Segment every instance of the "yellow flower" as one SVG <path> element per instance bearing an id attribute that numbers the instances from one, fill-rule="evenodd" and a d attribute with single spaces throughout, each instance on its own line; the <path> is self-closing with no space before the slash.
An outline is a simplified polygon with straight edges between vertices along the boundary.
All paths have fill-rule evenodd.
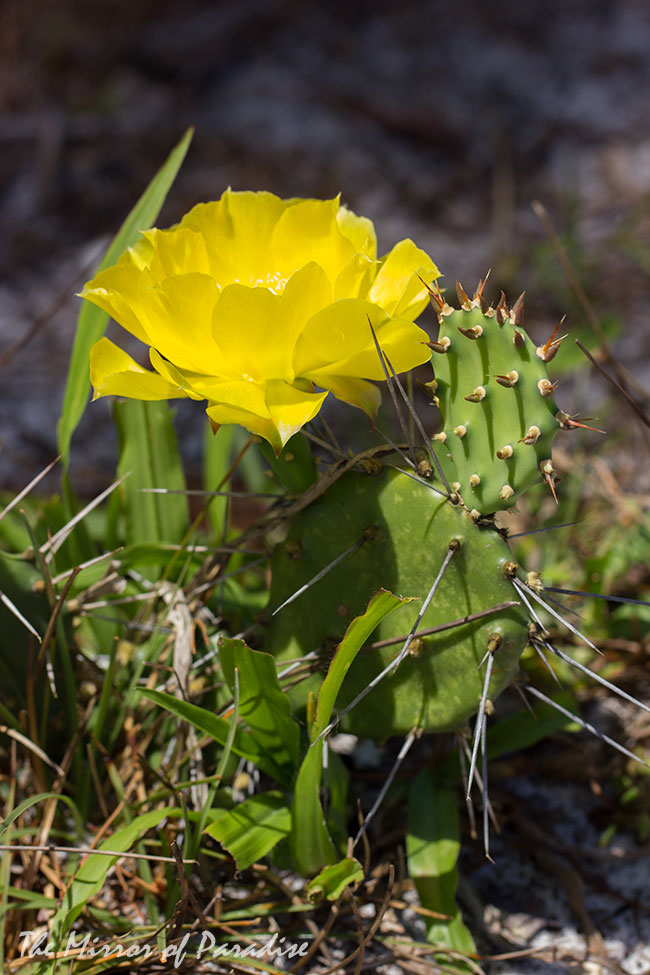
<path id="1" fill-rule="evenodd" d="M 219 201 L 195 206 L 174 228 L 148 231 L 114 266 L 97 274 L 80 295 L 103 308 L 122 326 L 147 345 L 153 371 L 144 368 L 106 337 L 91 349 L 91 377 L 96 397 L 114 395 L 150 400 L 183 397 L 208 401 L 207 412 L 214 426 L 234 422 L 269 441 L 276 452 L 318 412 L 328 392 L 374 416 L 380 401 L 380 391 L 369 381 L 385 378 L 368 321 L 396 373 L 428 361 L 427 334 L 413 323 L 428 301 L 425 286 L 440 275 L 430 258 L 409 239 L 401 241 L 382 259 L 377 261 L 374 225 L 332 200 L 283 200 L 267 192 L 225 192 Z"/>

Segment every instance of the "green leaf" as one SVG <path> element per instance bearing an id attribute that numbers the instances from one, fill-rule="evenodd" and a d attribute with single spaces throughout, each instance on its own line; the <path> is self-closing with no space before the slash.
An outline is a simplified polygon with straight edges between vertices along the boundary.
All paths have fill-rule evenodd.
<path id="1" fill-rule="evenodd" d="M 300 768 L 296 784 L 292 809 L 293 827 L 291 839 L 294 861 L 300 873 L 309 875 L 336 861 L 336 851 L 327 828 L 320 798 L 323 741 L 314 741 L 329 723 L 336 699 L 345 675 L 356 655 L 380 621 L 396 608 L 409 600 L 400 598 L 384 590 L 380 590 L 370 601 L 365 613 L 350 623 L 330 665 L 327 675 L 320 689 L 315 718 L 310 733 L 312 743 Z"/>
<path id="2" fill-rule="evenodd" d="M 406 844 L 409 873 L 413 879 L 423 907 L 449 916 L 450 920 L 426 918 L 427 940 L 438 947 L 474 954 L 476 949 L 471 935 L 464 923 L 455 899 L 458 882 L 457 863 L 460 847 L 457 791 L 435 785 L 430 770 L 425 768 L 419 773 L 409 792 L 407 837 Z M 459 971 L 470 969 L 459 966 Z"/>
<path id="3" fill-rule="evenodd" d="M 89 356 L 91 346 L 103 336 L 108 322 L 108 315 L 98 307 L 85 300 L 79 313 L 75 338 L 68 372 L 61 416 L 58 425 L 58 443 L 64 469 L 69 463 L 71 438 L 85 410 L 90 393 Z M 111 243 L 97 271 L 114 264 L 124 251 L 138 240 L 141 232 L 151 228 L 156 219 L 187 152 L 194 130 L 188 129 L 129 214 Z"/>
<path id="4" fill-rule="evenodd" d="M 219 646 L 219 655 L 223 672 L 230 689 L 234 695 L 235 681 L 235 667 L 239 672 L 239 715 L 249 727 L 251 737 L 267 752 L 272 755 L 275 763 L 284 769 L 290 778 L 294 775 L 299 763 L 299 727 L 291 715 L 289 700 L 278 682 L 275 658 L 269 654 L 252 650 L 241 640 L 231 639 L 221 639 Z"/>
<path id="5" fill-rule="evenodd" d="M 230 722 L 201 707 L 178 699 L 168 694 L 153 690 L 144 689 L 139 691 L 145 698 L 163 707 L 177 717 L 190 723 L 193 727 L 212 738 L 216 742 L 224 746 L 228 741 L 230 729 Z M 272 756 L 249 734 L 241 729 L 237 729 L 232 744 L 232 752 L 251 762 L 268 775 L 282 784 L 290 785 L 283 771 L 274 761 Z"/>
<path id="6" fill-rule="evenodd" d="M 65 802 L 72 810 L 78 825 L 81 831 L 82 825 L 75 804 L 69 797 L 56 793 L 49 792 L 40 794 L 30 797 L 19 804 L 0 824 L 0 837 L 9 827 L 13 822 L 23 814 L 26 810 L 40 802 L 50 799 L 54 799 Z"/>
<path id="7" fill-rule="evenodd" d="M 153 487 L 179 491 L 185 490 L 185 480 L 170 410 L 166 402 L 128 400 L 114 403 L 114 409 L 120 447 L 118 470 L 119 475 L 130 474 L 121 489 L 125 501 L 126 541 L 131 544 L 180 543 L 189 527 L 189 509 L 186 495 L 150 493 Z"/>
<path id="8" fill-rule="evenodd" d="M 348 857 L 338 862 L 326 867 L 311 881 L 307 888 L 308 897 L 314 902 L 320 900 L 324 897 L 329 900 L 336 900 L 340 897 L 347 886 L 361 882 L 364 875 L 362 865 L 354 858 Z"/>
<path id="9" fill-rule="evenodd" d="M 311 875 L 337 860 L 337 853 L 327 828 L 320 798 L 320 789 L 322 774 L 322 762 L 323 742 L 319 741 L 316 745 L 310 747 L 300 768 L 296 782 L 292 807 L 293 828 L 291 838 L 292 856 L 298 872 L 304 876 Z"/>
<path id="10" fill-rule="evenodd" d="M 67 889 L 61 905 L 51 924 L 52 940 L 55 944 L 61 940 L 90 899 L 101 890 L 107 874 L 119 857 L 89 854 L 77 871 L 72 882 Z M 142 835 L 168 817 L 177 817 L 181 815 L 181 810 L 172 808 L 163 808 L 137 816 L 132 822 L 105 840 L 97 849 L 124 852 L 132 848 Z"/>
<path id="11" fill-rule="evenodd" d="M 371 599 L 365 613 L 351 622 L 342 641 L 336 651 L 320 690 L 314 723 L 310 733 L 313 741 L 329 724 L 337 696 L 345 676 L 358 652 L 381 621 L 398 607 L 413 600 L 408 597 L 399 597 L 381 588 Z"/>
<path id="12" fill-rule="evenodd" d="M 279 842 L 287 837 L 291 830 L 291 813 L 281 793 L 273 791 L 259 794 L 243 801 L 233 809 L 225 811 L 203 831 L 216 839 L 231 855 L 235 860 L 240 871 L 263 858 Z"/>

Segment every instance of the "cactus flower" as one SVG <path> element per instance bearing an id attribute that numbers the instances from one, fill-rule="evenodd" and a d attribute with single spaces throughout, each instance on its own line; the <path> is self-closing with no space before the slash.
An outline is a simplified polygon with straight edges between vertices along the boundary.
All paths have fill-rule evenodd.
<path id="1" fill-rule="evenodd" d="M 283 200 L 267 192 L 226 192 L 219 201 L 197 205 L 169 230 L 150 230 L 111 267 L 97 274 L 80 294 L 109 313 L 119 324 L 149 347 L 150 370 L 145 368 L 105 337 L 92 347 L 90 369 L 95 398 L 110 394 L 146 400 L 186 397 L 207 401 L 207 412 L 214 427 L 233 422 L 268 440 L 278 453 L 290 437 L 317 414 L 328 392 L 374 417 L 381 398 L 378 388 L 368 381 L 385 378 L 369 323 L 394 370 L 401 373 L 429 360 L 428 335 L 413 322 L 429 301 L 425 286 L 440 275 L 435 265 L 410 239 L 403 240 L 378 261 L 373 224 L 332 200 Z"/>

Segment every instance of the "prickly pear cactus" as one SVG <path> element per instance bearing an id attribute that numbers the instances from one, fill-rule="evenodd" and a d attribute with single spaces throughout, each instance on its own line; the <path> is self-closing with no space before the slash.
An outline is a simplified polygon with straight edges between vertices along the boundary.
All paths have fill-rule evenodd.
<path id="1" fill-rule="evenodd" d="M 270 603 L 269 645 L 274 653 L 287 662 L 319 650 L 322 670 L 352 618 L 361 613 L 380 587 L 416 600 L 383 621 L 371 645 L 358 655 L 346 677 L 338 703 L 351 703 L 406 647 L 408 651 L 400 665 L 346 716 L 343 727 L 367 737 L 384 738 L 419 726 L 431 732 L 455 729 L 476 712 L 485 689 L 482 662 L 491 657 L 488 693 L 493 699 L 511 682 L 529 637 L 530 620 L 511 580 L 516 571 L 506 539 L 496 530 L 491 513 L 512 506 L 523 492 L 542 477 L 555 493 L 551 448 L 558 426 L 578 425 L 556 408 L 546 367 L 562 341 L 553 337 L 537 349 L 523 329 L 523 294 L 509 310 L 504 294 L 494 309 L 485 302 L 482 282 L 471 301 L 459 284 L 460 311 L 450 307 L 437 289 L 428 288 L 441 328 L 432 345 L 435 380 L 430 384 L 445 423 L 431 444 L 445 476 L 430 483 L 404 471 L 384 470 L 379 474 L 347 473 L 293 520 L 287 539 L 273 552 Z M 321 680 L 319 674 L 302 683 L 294 693 L 300 702 Z M 443 565 L 444 571 L 431 599 L 431 588 Z"/>
<path id="2" fill-rule="evenodd" d="M 553 396 L 555 387 L 548 377 L 546 366 L 557 350 L 560 340 L 551 339 L 546 345 L 536 348 L 523 329 L 523 294 L 509 310 L 503 293 L 495 309 L 487 305 L 480 286 L 472 300 L 458 284 L 461 310 L 451 308 L 438 292 L 429 292 L 441 326 L 438 339 L 432 343 L 435 378 L 434 388 L 444 423 L 443 431 L 434 438 L 445 446 L 439 453 L 445 473 L 468 507 L 484 514 L 511 507 L 525 490 L 543 478 L 552 486 L 554 475 L 551 456 L 552 441 L 565 415 L 558 412 Z"/>
<path id="3" fill-rule="evenodd" d="M 452 730 L 465 722 L 478 708 L 484 678 L 479 666 L 486 653 L 495 651 L 490 693 L 493 698 L 508 685 L 517 671 L 519 657 L 527 642 L 528 622 L 518 606 L 513 606 L 513 589 L 506 575 L 511 554 L 507 543 L 492 528 L 479 528 L 461 504 L 454 505 L 430 490 L 429 486 L 395 470 L 385 470 L 377 476 L 354 472 L 344 475 L 320 499 L 295 518 L 287 538 L 273 553 L 270 607 L 276 607 L 354 543 L 359 545 L 333 570 L 270 621 L 269 628 L 270 645 L 281 659 L 294 659 L 320 647 L 325 668 L 329 662 L 328 653 L 340 641 L 350 620 L 364 611 L 369 600 L 381 586 L 401 595 L 419 597 L 384 620 L 374 635 L 375 644 L 362 651 L 346 677 L 338 705 L 351 701 L 400 651 L 448 551 L 454 552 L 406 657 L 394 674 L 381 682 L 361 705 L 350 712 L 343 726 L 357 734 L 380 739 L 407 731 L 418 725 L 429 731 Z M 319 684 L 320 677 L 299 685 L 302 698 Z"/>

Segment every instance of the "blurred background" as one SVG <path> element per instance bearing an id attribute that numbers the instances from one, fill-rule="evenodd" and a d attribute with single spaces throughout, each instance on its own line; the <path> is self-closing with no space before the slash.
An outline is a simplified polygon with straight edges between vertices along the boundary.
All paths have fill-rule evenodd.
<path id="1" fill-rule="evenodd" d="M 546 339 L 564 312 L 571 334 L 590 334 L 531 201 L 542 201 L 621 361 L 644 383 L 650 383 L 650 330 L 647 325 L 650 254 L 650 8 L 646 0 L 492 0 L 362 0 L 310 3 L 293 0 L 241 0 L 237 3 L 161 0 L 2 0 L 0 20 L 0 477 L 3 488 L 18 489 L 56 454 L 55 430 L 79 301 L 74 297 L 106 243 L 187 126 L 196 126 L 194 143 L 158 223 L 165 227 L 196 202 L 219 197 L 224 188 L 268 189 L 285 196 L 330 196 L 341 192 L 344 202 L 375 221 L 382 253 L 406 235 L 432 253 L 452 290 L 457 277 L 469 288 L 491 267 L 490 298 L 503 286 L 511 299 L 527 288 L 527 326 L 535 338 Z M 74 469 L 78 491 L 90 494 L 112 477 L 117 453 L 108 405 L 103 400 L 89 409 L 75 438 Z M 177 420 L 191 471 L 199 463 L 201 431 L 193 404 L 183 404 Z"/>

